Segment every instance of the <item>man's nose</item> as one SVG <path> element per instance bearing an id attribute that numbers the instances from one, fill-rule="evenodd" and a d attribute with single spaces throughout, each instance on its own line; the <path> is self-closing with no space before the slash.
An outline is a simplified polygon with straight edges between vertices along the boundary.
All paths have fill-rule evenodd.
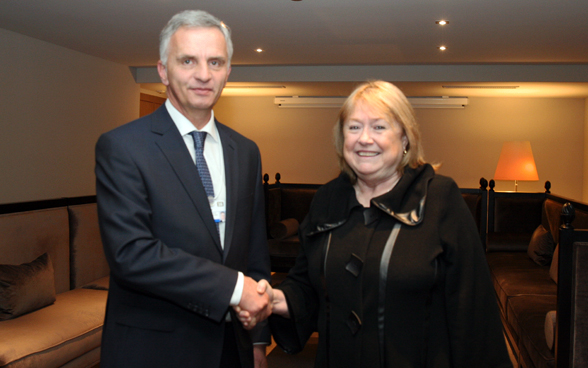
<path id="1" fill-rule="evenodd" d="M 206 81 L 210 80 L 211 76 L 210 68 L 209 68 L 207 64 L 203 65 L 199 65 L 195 70 L 195 78 L 201 81 L 207 82 Z"/>

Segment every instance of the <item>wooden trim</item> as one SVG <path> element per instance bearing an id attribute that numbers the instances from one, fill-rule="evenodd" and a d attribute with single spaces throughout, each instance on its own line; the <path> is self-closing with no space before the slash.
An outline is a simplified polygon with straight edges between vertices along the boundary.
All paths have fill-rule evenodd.
<path id="1" fill-rule="evenodd" d="M 155 103 L 162 104 L 166 101 L 166 98 L 156 96 L 143 93 L 141 93 L 140 96 L 140 100 L 143 101 L 151 102 Z"/>
<path id="2" fill-rule="evenodd" d="M 89 195 L 91 196 L 69 197 L 23 202 L 14 203 L 0 204 L 0 214 L 4 214 L 37 210 L 53 208 L 92 203 L 96 203 L 96 195 Z"/>

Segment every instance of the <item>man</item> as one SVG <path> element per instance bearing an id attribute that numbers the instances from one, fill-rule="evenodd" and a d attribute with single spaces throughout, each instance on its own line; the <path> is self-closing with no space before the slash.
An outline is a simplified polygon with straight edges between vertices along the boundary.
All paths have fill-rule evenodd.
<path id="1" fill-rule="evenodd" d="M 265 345 L 252 346 L 252 340 L 269 342 L 267 330 L 246 332 L 238 321 L 231 307 L 249 311 L 261 320 L 272 312 L 268 294 L 256 292 L 257 280 L 270 278 L 268 246 L 266 241 L 260 155 L 254 143 L 215 120 L 212 109 L 219 97 L 230 73 L 232 46 L 229 29 L 215 17 L 203 11 L 186 11 L 175 15 L 161 33 L 158 69 L 162 82 L 167 86 L 168 101 L 154 113 L 101 135 L 96 147 L 96 170 L 99 219 L 104 248 L 111 270 L 111 277 L 102 344 L 101 367 L 175 367 L 254 367 L 265 364 Z"/>

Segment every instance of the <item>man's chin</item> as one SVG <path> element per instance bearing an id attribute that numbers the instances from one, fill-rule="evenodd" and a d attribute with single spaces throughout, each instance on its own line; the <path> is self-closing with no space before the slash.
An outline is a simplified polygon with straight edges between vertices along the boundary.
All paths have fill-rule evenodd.
<path id="1" fill-rule="evenodd" d="M 213 106 L 216 101 L 210 98 L 211 99 L 201 99 L 190 101 L 189 105 L 191 109 L 196 110 L 208 110 L 212 109 Z"/>

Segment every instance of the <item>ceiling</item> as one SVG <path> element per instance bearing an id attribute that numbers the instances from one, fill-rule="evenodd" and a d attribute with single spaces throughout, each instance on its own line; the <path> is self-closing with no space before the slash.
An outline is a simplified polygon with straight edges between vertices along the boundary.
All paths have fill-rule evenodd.
<path id="1" fill-rule="evenodd" d="M 588 66 L 588 0 L 493 0 L 300 0 L 201 0 L 197 2 L 184 0 L 84 0 L 0 0 L 0 27 L 87 54 L 132 67 L 154 67 L 158 59 L 158 34 L 171 16 L 181 10 L 199 7 L 217 16 L 232 28 L 234 45 L 233 70 L 243 66 L 270 66 L 301 67 L 361 65 L 365 67 L 387 65 L 393 66 L 406 65 L 428 66 L 435 65 L 546 65 L 564 68 L 570 65 Z M 482 78 L 459 81 L 434 82 L 412 81 L 399 82 L 408 95 L 524 96 L 588 97 L 588 76 L 581 76 L 577 82 L 568 78 L 565 83 L 545 79 L 519 82 L 511 75 L 499 82 L 481 82 Z M 347 81 L 296 82 L 286 80 L 258 83 L 254 81 L 231 83 L 225 94 L 288 95 L 323 95 L 348 93 L 354 83 Z M 151 90 L 161 89 L 161 85 L 146 82 L 142 87 Z M 448 26 L 440 27 L 434 22 L 441 19 L 449 20 Z M 451 84 L 469 88 L 442 88 Z M 441 44 L 448 48 L 442 52 L 438 48 Z"/>

